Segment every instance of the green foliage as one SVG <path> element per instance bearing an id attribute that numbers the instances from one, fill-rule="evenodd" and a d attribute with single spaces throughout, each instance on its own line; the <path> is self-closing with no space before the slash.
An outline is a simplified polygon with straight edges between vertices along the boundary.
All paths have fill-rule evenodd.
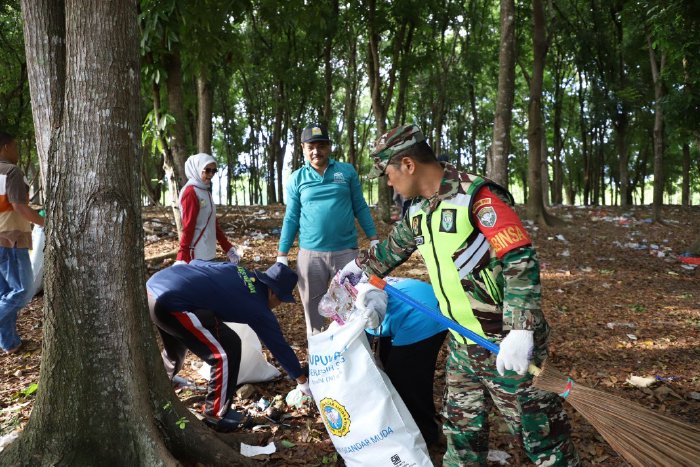
<path id="1" fill-rule="evenodd" d="M 37 383 L 33 383 L 24 389 L 20 391 L 22 395 L 26 398 L 32 395 L 36 392 L 38 388 L 38 384 Z"/>
<path id="2" fill-rule="evenodd" d="M 189 422 L 189 420 L 185 417 L 181 417 L 176 421 L 176 425 L 182 430 L 184 430 Z"/>
<path id="3" fill-rule="evenodd" d="M 367 156 L 377 134 L 368 81 L 370 0 L 291 0 L 284 2 L 272 0 L 139 0 L 139 13 L 143 110 L 143 180 L 163 180 L 162 157 L 173 137 L 174 113 L 168 98 L 168 67 L 180 59 L 184 113 L 185 148 L 194 152 L 198 109 L 196 79 L 201 76 L 213 89 L 213 156 L 231 171 L 230 183 L 245 184 L 247 192 L 261 191 L 264 181 L 275 182 L 279 155 L 298 147 L 301 128 L 324 117 L 326 98 L 330 98 L 330 129 L 338 159 L 349 159 L 348 115 L 354 114 L 357 169 L 364 175 L 371 164 Z M 579 202 L 601 202 L 593 197 L 593 190 L 619 189 L 621 170 L 617 139 L 625 138 L 631 189 L 640 194 L 642 185 L 652 183 L 653 157 L 651 133 L 654 123 L 654 92 L 650 69 L 648 39 L 657 55 L 665 54 L 663 107 L 666 128 L 665 191 L 670 194 L 680 189 L 682 145 L 691 143 L 691 185 L 698 192 L 698 142 L 700 122 L 700 3 L 678 0 L 625 2 L 601 0 L 545 2 L 548 46 L 542 102 L 546 149 L 550 166 L 546 171 L 552 178 L 555 144 L 559 141 L 564 189 Z M 482 172 L 491 143 L 498 84 L 500 13 L 498 2 L 443 0 L 376 0 L 374 23 L 379 39 L 381 99 L 389 99 L 387 125 L 410 121 L 420 125 L 433 144 L 463 168 Z M 18 134 L 24 161 L 35 155 L 19 0 L 0 2 L 0 127 Z M 533 60 L 531 3 L 516 2 L 515 20 L 517 60 L 509 165 L 510 186 L 526 186 L 529 83 Z M 351 50 L 356 50 L 356 66 L 350 67 Z M 261 201 L 261 193 L 246 200 Z"/>
<path id="4" fill-rule="evenodd" d="M 296 446 L 296 444 L 288 440 L 284 439 L 280 441 L 281 446 L 282 446 L 285 448 L 292 448 Z"/>

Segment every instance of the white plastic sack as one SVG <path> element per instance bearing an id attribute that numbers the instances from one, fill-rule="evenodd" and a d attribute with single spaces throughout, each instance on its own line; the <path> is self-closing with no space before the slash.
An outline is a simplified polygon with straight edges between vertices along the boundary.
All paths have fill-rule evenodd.
<path id="1" fill-rule="evenodd" d="M 33 287 L 31 291 L 31 297 L 33 297 L 43 289 L 44 256 L 45 237 L 44 230 L 41 226 L 34 225 L 32 232 L 32 249 L 30 252 L 30 260 L 33 272 Z"/>
<path id="2" fill-rule="evenodd" d="M 262 350 L 262 346 L 257 335 L 248 325 L 240 323 L 226 323 L 239 337 L 241 341 L 241 358 L 237 384 L 263 382 L 272 380 L 280 376 L 280 371 L 266 360 Z M 204 378 L 208 380 L 210 376 L 210 365 L 204 363 L 198 373 Z"/>
<path id="3" fill-rule="evenodd" d="M 391 467 L 432 466 L 425 442 L 411 415 L 387 376 L 377 368 L 364 335 L 364 321 L 354 320 L 342 326 L 332 322 L 327 331 L 309 337 L 309 353 L 310 387 L 325 426 L 336 449 L 342 456 L 347 466 L 386 466 Z"/>

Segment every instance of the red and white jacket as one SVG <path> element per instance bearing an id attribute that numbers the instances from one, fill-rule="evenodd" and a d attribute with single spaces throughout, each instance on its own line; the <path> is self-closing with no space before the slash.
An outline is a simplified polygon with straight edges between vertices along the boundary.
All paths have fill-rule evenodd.
<path id="1" fill-rule="evenodd" d="M 187 183 L 180 196 L 180 205 L 182 217 L 182 232 L 180 238 L 180 246 L 176 259 L 188 262 L 194 259 L 211 260 L 215 258 L 217 241 L 226 254 L 232 246 L 225 234 L 220 227 L 216 218 L 216 208 L 209 190 Z"/>

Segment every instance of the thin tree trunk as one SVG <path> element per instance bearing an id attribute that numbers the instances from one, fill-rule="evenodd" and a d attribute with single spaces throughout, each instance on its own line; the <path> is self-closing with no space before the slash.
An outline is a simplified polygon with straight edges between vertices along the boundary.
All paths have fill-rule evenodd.
<path id="1" fill-rule="evenodd" d="M 158 84 L 154 82 L 152 91 L 153 107 L 156 137 L 160 138 L 163 149 L 162 153 L 163 159 L 163 169 L 165 173 L 165 177 L 169 188 L 170 204 L 178 236 L 182 234 L 182 223 L 179 200 L 179 195 L 178 182 L 176 176 L 176 165 L 171 148 L 163 133 L 160 129 L 161 113 L 160 89 Z"/>
<path id="2" fill-rule="evenodd" d="M 616 135 L 616 146 L 619 159 L 620 205 L 623 209 L 627 209 L 632 202 L 630 190 L 629 173 L 629 151 L 627 141 L 627 131 L 629 124 L 629 120 L 627 106 L 625 102 L 621 101 L 618 106 L 618 110 L 614 120 L 614 127 Z M 624 49 L 624 30 L 620 16 L 620 9 L 621 3 L 611 3 L 612 12 L 611 17 L 614 23 L 617 37 L 617 78 L 619 89 L 625 89 L 627 82 L 626 71 L 623 51 Z"/>
<path id="3" fill-rule="evenodd" d="M 267 204 L 277 204 L 275 177 L 275 166 L 278 159 L 278 152 L 280 149 L 280 142 L 282 135 L 282 125 L 284 117 L 283 111 L 282 82 L 277 83 L 274 103 L 275 113 L 272 131 L 268 145 L 267 170 Z"/>
<path id="4" fill-rule="evenodd" d="M 564 111 L 564 91 L 565 86 L 564 82 L 566 78 L 564 59 L 559 52 L 557 57 L 554 75 L 555 86 L 553 108 L 554 112 L 553 123 L 553 143 L 552 174 L 553 174 L 550 194 L 552 204 L 557 205 L 563 204 L 563 193 L 564 175 L 562 157 L 565 137 L 562 134 L 562 123 Z"/>
<path id="5" fill-rule="evenodd" d="M 586 123 L 586 118 L 584 89 L 584 78 L 583 74 L 580 70 L 577 74 L 579 85 L 578 97 L 579 105 L 579 121 L 581 144 L 581 148 L 583 163 L 583 205 L 590 205 L 590 201 L 591 179 L 590 175 L 591 171 L 591 165 L 588 142 L 588 129 Z"/>
<path id="6" fill-rule="evenodd" d="M 529 191 L 527 205 L 527 212 L 529 218 L 541 225 L 551 225 L 557 221 L 545 211 L 542 185 L 541 154 L 544 136 L 541 104 L 545 62 L 547 50 L 547 43 L 545 35 L 545 23 L 544 8 L 542 0 L 532 0 L 533 12 L 533 44 L 534 52 L 532 77 L 530 81 L 530 88 L 528 112 L 528 180 Z"/>
<path id="7" fill-rule="evenodd" d="M 170 145 L 175 163 L 175 175 L 179 183 L 178 190 L 187 182 L 187 178 L 185 174 L 184 165 L 188 155 L 186 140 L 185 122 L 186 120 L 183 100 L 182 76 L 180 55 L 177 49 L 172 54 L 167 57 L 166 62 L 167 79 L 166 83 L 168 98 L 168 110 L 175 120 L 171 137 Z"/>
<path id="8" fill-rule="evenodd" d="M 213 89 L 210 82 L 206 77 L 205 72 L 201 71 L 197 77 L 197 101 L 198 105 L 197 122 L 197 146 L 200 153 L 212 154 L 212 118 L 213 96 Z"/>
<path id="9" fill-rule="evenodd" d="M 349 46 L 347 83 L 346 86 L 346 125 L 348 153 L 348 162 L 358 169 L 357 150 L 357 145 L 355 139 L 357 111 L 357 94 L 359 75 L 357 68 L 357 39 L 351 32 L 351 37 Z"/>
<path id="10" fill-rule="evenodd" d="M 472 173 L 478 173 L 477 141 L 477 137 L 479 124 L 478 111 L 476 107 L 476 99 L 474 85 L 470 82 L 469 87 L 470 108 L 472 119 L 471 125 L 470 144 L 470 149 L 472 158 L 471 161 L 471 169 Z"/>
<path id="11" fill-rule="evenodd" d="M 652 220 L 662 222 L 661 208 L 663 203 L 664 181 L 663 164 L 665 148 L 664 121 L 664 116 L 662 102 L 665 95 L 665 88 L 661 77 L 665 67 L 666 55 L 663 51 L 661 55 L 659 63 L 653 46 L 651 36 L 647 34 L 647 41 L 655 95 L 654 112 L 655 116 L 653 133 L 654 147 L 654 183 L 652 209 Z"/>
<path id="12" fill-rule="evenodd" d="M 410 53 L 415 26 L 412 22 L 409 26 L 408 37 L 403 47 L 403 51 L 401 57 L 398 92 L 396 107 L 395 119 L 393 125 L 395 127 L 404 124 L 405 120 L 406 105 L 406 101 L 409 87 L 408 82 L 410 70 L 407 64 L 407 57 Z"/>
<path id="13" fill-rule="evenodd" d="M 681 189 L 682 194 L 681 205 L 686 208 L 690 206 L 690 170 L 691 166 L 690 147 L 689 143 L 685 142 L 683 145 L 682 154 L 682 191 Z"/>
<path id="14" fill-rule="evenodd" d="M 504 187 L 508 187 L 508 155 L 510 151 L 510 134 L 515 86 L 515 13 L 514 0 L 500 0 L 500 36 L 498 90 L 493 131 L 493 140 L 491 149 L 488 153 L 487 168 L 487 176 Z"/>
<path id="15" fill-rule="evenodd" d="M 551 185 L 550 181 L 548 156 L 546 135 L 544 133 L 544 126 L 542 129 L 542 137 L 540 143 L 540 168 L 542 187 L 542 198 L 544 206 L 547 207 L 551 206 L 549 194 Z M 543 117 L 541 121 L 543 123 Z"/>
<path id="16" fill-rule="evenodd" d="M 368 60 L 367 60 L 372 109 L 375 117 L 376 126 L 378 135 L 382 135 L 387 131 L 386 122 L 387 113 L 392 97 L 395 75 L 396 59 L 392 63 L 392 67 L 385 97 L 382 97 L 382 84 L 380 54 L 381 33 L 377 30 L 376 19 L 376 0 L 368 0 Z M 378 218 L 387 223 L 391 221 L 391 191 L 387 183 L 386 177 L 381 177 L 378 182 Z M 406 30 L 404 25 L 402 30 Z"/>

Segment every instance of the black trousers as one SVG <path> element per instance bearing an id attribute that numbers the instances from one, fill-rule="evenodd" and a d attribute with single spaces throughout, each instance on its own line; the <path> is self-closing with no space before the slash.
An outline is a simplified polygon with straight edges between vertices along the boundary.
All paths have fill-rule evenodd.
<path id="1" fill-rule="evenodd" d="M 433 394 L 435 368 L 438 355 L 448 331 L 443 331 L 433 336 L 409 345 L 397 346 L 392 345 L 390 337 L 379 337 L 379 358 L 384 370 L 404 402 L 421 432 L 425 441 L 429 445 L 437 441 L 439 437 L 440 427 L 437 422 Z M 374 338 L 369 335 L 370 341 Z"/>
<path id="2" fill-rule="evenodd" d="M 211 366 L 211 370 L 208 391 L 205 401 L 204 413 L 211 416 L 223 417 L 230 407 L 231 401 L 236 388 L 241 356 L 241 341 L 238 335 L 212 312 L 207 310 L 196 310 L 188 311 L 167 309 L 149 295 L 149 309 L 151 318 L 158 328 L 163 344 L 162 356 L 167 373 L 171 380 L 182 369 L 187 349 Z"/>

